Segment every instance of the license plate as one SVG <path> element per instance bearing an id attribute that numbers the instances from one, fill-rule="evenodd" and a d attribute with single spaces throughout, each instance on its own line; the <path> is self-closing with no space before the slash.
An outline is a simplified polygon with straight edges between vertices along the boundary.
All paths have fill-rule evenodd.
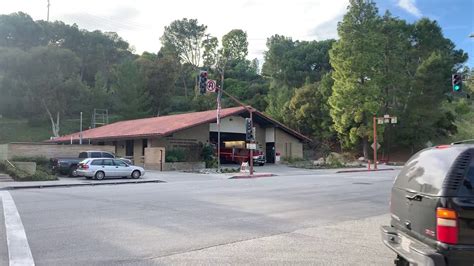
<path id="1" fill-rule="evenodd" d="M 401 236 L 401 242 L 400 244 L 403 250 L 407 252 L 411 252 L 410 251 L 411 240 L 404 236 Z"/>

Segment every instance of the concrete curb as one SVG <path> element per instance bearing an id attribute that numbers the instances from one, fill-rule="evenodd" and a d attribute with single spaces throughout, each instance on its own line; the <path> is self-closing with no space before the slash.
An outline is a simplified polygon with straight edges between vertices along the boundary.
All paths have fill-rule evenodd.
<path id="1" fill-rule="evenodd" d="M 269 173 L 263 173 L 261 174 L 255 174 L 251 176 L 252 175 L 238 175 L 230 177 L 229 179 L 249 179 L 254 178 L 267 177 L 276 176 L 275 174 Z"/>
<path id="2" fill-rule="evenodd" d="M 1 190 L 11 190 L 28 189 L 49 188 L 73 187 L 86 186 L 90 186 L 111 185 L 132 184 L 153 183 L 167 183 L 166 181 L 158 180 L 139 180 L 135 181 L 115 182 L 92 183 L 60 184 L 44 184 L 19 186 L 9 186 L 1 188 L 0 189 Z"/>
<path id="3" fill-rule="evenodd" d="M 335 173 L 347 173 L 364 172 L 372 172 L 385 171 L 396 170 L 393 168 L 385 168 L 385 169 L 369 170 L 366 169 L 362 170 L 344 170 L 338 171 Z"/>

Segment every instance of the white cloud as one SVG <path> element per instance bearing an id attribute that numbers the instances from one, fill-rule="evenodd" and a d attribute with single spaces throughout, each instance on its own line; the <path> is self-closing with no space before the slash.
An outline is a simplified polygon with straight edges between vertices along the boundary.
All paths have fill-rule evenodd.
<path id="1" fill-rule="evenodd" d="M 327 38 L 333 38 L 337 36 L 336 24 L 345 11 L 349 0 L 294 0 L 289 2 L 281 0 L 236 0 L 232 1 L 212 0 L 203 0 L 199 1 L 187 0 L 159 1 L 135 0 L 105 0 L 101 1 L 91 0 L 51 0 L 50 20 L 61 20 L 69 24 L 76 23 L 79 27 L 90 30 L 115 31 L 132 45 L 139 54 L 144 51 L 157 52 L 160 47 L 159 39 L 163 33 L 164 27 L 174 20 L 185 18 L 197 18 L 199 22 L 208 26 L 208 31 L 212 36 L 220 37 L 233 29 L 242 29 L 247 32 L 249 41 L 249 58 L 263 58 L 263 52 L 266 48 L 266 39 L 274 34 L 284 35 L 300 40 L 319 40 Z M 14 1 L 0 0 L 2 7 L 1 13 L 5 14 L 20 11 L 30 14 L 35 20 L 46 19 L 46 0 L 18 0 Z"/>
<path id="2" fill-rule="evenodd" d="M 422 15 L 420 11 L 416 6 L 416 0 L 399 0 L 398 2 L 398 6 L 405 10 L 416 17 L 421 17 Z"/>

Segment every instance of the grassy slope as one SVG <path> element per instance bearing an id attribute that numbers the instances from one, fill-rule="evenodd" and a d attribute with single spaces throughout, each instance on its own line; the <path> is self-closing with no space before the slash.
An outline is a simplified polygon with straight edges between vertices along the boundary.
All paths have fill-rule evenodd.
<path id="1" fill-rule="evenodd" d="M 50 121 L 45 121 L 38 124 L 40 125 L 34 126 L 29 124 L 26 119 L 14 119 L 0 118 L 0 144 L 12 142 L 34 142 L 43 141 L 49 139 L 52 134 Z M 69 119 L 63 120 L 60 124 L 60 134 L 63 135 L 70 133 L 75 132 L 79 130 L 79 119 Z"/>

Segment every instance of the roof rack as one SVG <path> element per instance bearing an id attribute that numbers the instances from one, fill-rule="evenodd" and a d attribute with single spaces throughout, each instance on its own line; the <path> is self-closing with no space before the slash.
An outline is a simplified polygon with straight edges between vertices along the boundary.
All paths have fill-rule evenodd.
<path id="1" fill-rule="evenodd" d="M 474 142 L 474 139 L 466 139 L 468 140 L 463 140 L 451 143 L 451 145 L 462 144 L 472 142 Z"/>

